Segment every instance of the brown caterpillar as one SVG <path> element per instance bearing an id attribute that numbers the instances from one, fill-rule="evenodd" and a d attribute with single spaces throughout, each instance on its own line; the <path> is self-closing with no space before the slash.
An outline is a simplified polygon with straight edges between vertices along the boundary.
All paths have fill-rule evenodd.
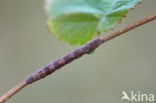
<path id="1" fill-rule="evenodd" d="M 79 48 L 78 48 L 72 52 L 57 60 L 45 66 L 38 70 L 34 73 L 28 77 L 26 79 L 27 84 L 31 84 L 33 82 L 45 77 L 50 74 L 54 72 L 56 70 L 67 64 L 76 59 L 80 57 L 85 54 L 89 54 L 90 53 L 101 44 L 103 43 L 103 40 L 99 38 L 98 38 L 96 39 L 95 39 L 90 42 Z"/>

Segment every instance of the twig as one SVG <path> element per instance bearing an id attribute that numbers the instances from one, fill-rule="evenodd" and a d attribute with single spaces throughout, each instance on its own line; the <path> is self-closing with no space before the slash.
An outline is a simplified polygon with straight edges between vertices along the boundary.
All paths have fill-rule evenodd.
<path id="1" fill-rule="evenodd" d="M 93 50 L 103 43 L 116 37 L 124 33 L 136 28 L 137 27 L 142 25 L 155 19 L 156 19 L 156 14 L 152 14 L 154 15 L 145 18 L 135 23 L 120 30 L 114 33 L 103 38 L 99 38 L 95 39 L 79 48 L 70 53 L 59 59 L 45 66 L 38 70 L 34 73 L 28 77 L 22 82 L 20 83 L 16 86 L 10 90 L 0 98 L 0 103 L 3 103 L 8 100 L 8 99 L 19 91 L 26 86 L 42 78 L 43 78 L 52 73 L 58 69 L 59 69 L 65 65 L 76 59 L 80 58 L 82 55 L 91 53 Z"/>

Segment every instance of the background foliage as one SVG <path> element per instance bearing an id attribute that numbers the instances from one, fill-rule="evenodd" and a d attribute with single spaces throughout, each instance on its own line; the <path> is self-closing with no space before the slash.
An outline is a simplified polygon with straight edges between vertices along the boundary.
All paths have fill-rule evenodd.
<path id="1" fill-rule="evenodd" d="M 52 102 L 57 103 L 105 103 L 120 103 L 121 92 L 122 90 L 129 91 L 133 90 L 147 92 L 151 92 L 156 94 L 156 82 L 155 84 L 156 72 L 156 56 L 155 54 L 156 50 L 155 46 L 156 42 L 156 37 L 155 33 L 156 21 L 152 22 L 127 33 L 127 34 L 117 38 L 103 45 L 96 50 L 92 55 L 86 56 L 64 67 L 50 76 L 27 87 L 20 92 L 12 98 L 6 103 L 42 103 L 46 101 L 48 103 Z M 1 0 L 0 3 L 0 68 L 0 96 L 4 93 L 10 88 L 15 85 L 20 81 L 24 79 L 26 76 L 42 66 L 73 50 L 76 46 L 69 46 L 68 44 L 61 42 L 56 39 L 48 32 L 45 21 L 47 18 L 44 11 L 43 7 L 43 2 L 34 0 Z M 155 13 L 156 7 L 155 8 L 156 0 L 145 0 L 134 10 L 129 12 L 128 17 L 124 19 L 122 24 L 116 26 L 114 31 L 127 25 L 133 22 L 141 19 L 141 17 L 145 17 L 154 13 Z M 109 35 L 112 32 L 108 32 Z M 104 34 L 103 36 L 108 34 Z"/>

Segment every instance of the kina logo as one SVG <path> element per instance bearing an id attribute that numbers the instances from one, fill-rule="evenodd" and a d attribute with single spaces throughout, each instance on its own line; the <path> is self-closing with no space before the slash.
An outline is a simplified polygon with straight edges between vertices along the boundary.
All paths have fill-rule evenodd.
<path id="1" fill-rule="evenodd" d="M 122 91 L 122 94 L 121 101 L 127 100 L 128 101 L 141 102 L 153 102 L 154 100 L 154 94 L 148 93 L 144 93 L 131 91 L 129 94 L 131 95 L 129 95 L 124 91 Z"/>

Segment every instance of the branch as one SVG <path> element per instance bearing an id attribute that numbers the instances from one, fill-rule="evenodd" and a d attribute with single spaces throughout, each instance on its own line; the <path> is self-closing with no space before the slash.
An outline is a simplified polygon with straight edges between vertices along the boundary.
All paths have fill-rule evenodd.
<path id="1" fill-rule="evenodd" d="M 72 52 L 55 61 L 54 61 L 51 63 L 45 66 L 38 70 L 34 73 L 29 76 L 23 81 L 16 86 L 10 90 L 5 94 L 1 97 L 0 98 L 0 103 L 2 103 L 8 100 L 8 99 L 19 91 L 26 86 L 38 80 L 43 78 L 52 73 L 58 69 L 59 69 L 65 65 L 76 59 L 80 58 L 82 55 L 91 53 L 94 49 L 95 49 L 100 45 L 105 42 L 114 38 L 123 34 L 124 33 L 136 28 L 137 27 L 138 27 L 155 19 L 156 19 L 156 14 L 152 14 L 154 15 L 145 18 L 133 24 L 122 29 L 103 38 L 98 38 L 93 40 L 79 48 L 78 48 Z"/>

